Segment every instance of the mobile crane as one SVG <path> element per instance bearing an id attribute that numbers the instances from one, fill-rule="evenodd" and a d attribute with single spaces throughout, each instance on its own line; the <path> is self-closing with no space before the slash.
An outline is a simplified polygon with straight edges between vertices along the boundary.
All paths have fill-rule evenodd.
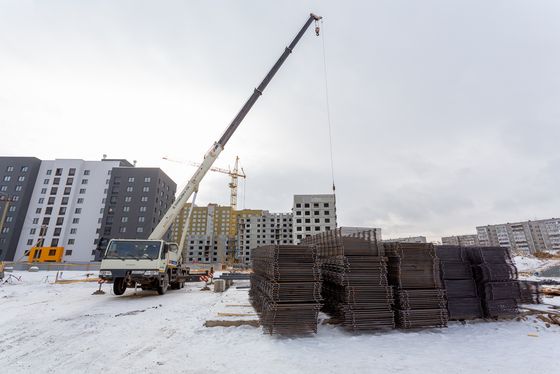
<path id="1" fill-rule="evenodd" d="M 181 288 L 189 277 L 189 270 L 182 256 L 182 251 L 176 243 L 166 242 L 164 239 L 173 222 L 189 199 L 198 189 L 200 183 L 226 145 L 231 137 L 292 51 L 312 23 L 315 22 L 315 34 L 319 35 L 318 21 L 323 17 L 311 13 L 303 26 L 292 41 L 287 47 L 260 84 L 253 92 L 218 141 L 214 143 L 204 156 L 203 161 L 168 210 L 147 240 L 125 239 L 111 239 L 103 256 L 100 268 L 99 279 L 113 284 L 114 295 L 122 295 L 128 287 L 133 287 L 138 284 L 145 290 L 155 290 L 161 295 L 165 293 L 169 287 L 174 289 Z"/>

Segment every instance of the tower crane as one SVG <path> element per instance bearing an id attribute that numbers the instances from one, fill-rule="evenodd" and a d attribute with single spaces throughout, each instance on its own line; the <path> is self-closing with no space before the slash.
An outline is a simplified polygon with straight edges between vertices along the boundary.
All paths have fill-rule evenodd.
<path id="1" fill-rule="evenodd" d="M 101 280 L 113 283 L 113 292 L 117 295 L 122 295 L 128 287 L 139 285 L 146 290 L 155 290 L 160 294 L 164 294 L 168 288 L 181 288 L 189 277 L 189 270 L 183 258 L 182 252 L 177 244 L 165 241 L 168 231 L 183 207 L 192 195 L 196 196 L 199 185 L 234 133 L 285 61 L 292 52 L 311 24 L 315 23 L 315 33 L 319 36 L 319 26 L 318 22 L 322 17 L 311 13 L 305 23 L 287 47 L 259 85 L 253 92 L 221 136 L 210 148 L 206 153 L 202 161 L 186 185 L 147 239 L 111 239 L 101 262 L 99 276 Z"/>
<path id="2" fill-rule="evenodd" d="M 238 178 L 246 179 L 246 175 L 243 168 L 239 166 L 239 156 L 236 157 L 233 169 L 234 170 L 216 167 L 212 167 L 208 170 L 229 175 L 231 178 L 230 183 L 227 185 L 230 189 L 230 205 L 234 211 L 237 209 L 238 183 Z M 187 164 L 192 166 L 199 167 L 201 166 L 201 163 L 193 162 L 186 162 L 173 159 L 165 156 L 161 158 L 163 159 L 172 162 Z"/>

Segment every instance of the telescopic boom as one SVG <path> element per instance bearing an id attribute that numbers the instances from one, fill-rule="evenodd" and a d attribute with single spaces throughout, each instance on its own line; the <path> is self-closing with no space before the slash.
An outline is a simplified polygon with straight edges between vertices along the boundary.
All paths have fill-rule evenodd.
<path id="1" fill-rule="evenodd" d="M 295 37 L 259 85 L 252 94 L 232 121 L 218 141 L 214 143 L 210 149 L 205 155 L 203 160 L 199 168 L 195 172 L 169 209 L 151 234 L 149 238 L 155 240 L 162 239 L 193 193 L 198 190 L 198 186 L 221 152 L 231 137 L 265 89 L 297 44 L 312 23 L 319 21 L 322 17 L 315 15 L 311 13 L 308 19 Z M 316 31 L 318 36 L 318 27 Z"/>

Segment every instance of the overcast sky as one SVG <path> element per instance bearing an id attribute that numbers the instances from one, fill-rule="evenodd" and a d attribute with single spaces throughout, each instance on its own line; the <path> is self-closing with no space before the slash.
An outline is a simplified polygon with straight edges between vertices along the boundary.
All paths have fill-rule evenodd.
<path id="1" fill-rule="evenodd" d="M 0 0 L 0 154 L 57 158 L 99 159 L 104 155 L 138 161 L 139 166 L 161 166 L 181 187 L 195 170 L 191 166 L 163 161 L 162 156 L 197 162 L 222 132 L 312 11 L 323 16 L 333 135 L 334 164 L 339 224 L 382 227 L 384 237 L 423 235 L 438 241 L 442 235 L 474 233 L 477 225 L 560 216 L 560 5 L 559 1 L 447 1 L 180 1 L 48 1 Z M 322 40 L 309 30 L 225 149 L 215 166 L 228 167 L 238 154 L 248 176 L 239 207 L 267 209 L 276 212 L 290 211 L 293 194 L 328 193 L 332 190 L 324 82 Z M 202 184 L 197 203 L 229 204 L 228 176 L 211 172 Z"/>

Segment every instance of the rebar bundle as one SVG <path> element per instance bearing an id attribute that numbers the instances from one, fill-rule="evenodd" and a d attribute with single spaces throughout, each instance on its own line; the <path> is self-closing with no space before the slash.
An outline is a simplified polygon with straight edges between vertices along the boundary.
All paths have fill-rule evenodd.
<path id="1" fill-rule="evenodd" d="M 323 282 L 322 291 L 323 303 L 323 311 L 330 316 L 339 320 L 346 329 L 356 331 L 395 328 L 394 317 L 392 309 L 393 297 L 392 288 L 388 285 L 387 274 L 387 264 L 382 245 L 376 236 L 375 230 L 354 231 L 349 235 L 344 227 L 336 230 L 326 232 L 304 239 L 304 243 L 314 245 L 318 248 Z"/>
<path id="2" fill-rule="evenodd" d="M 519 282 L 520 293 L 518 301 L 521 304 L 538 304 L 542 303 L 542 293 L 538 282 L 532 281 L 526 281 L 524 280 Z"/>
<path id="3" fill-rule="evenodd" d="M 459 246 L 445 245 L 440 246 L 436 246 L 436 253 L 441 262 L 441 275 L 444 286 L 447 292 L 447 307 L 450 320 L 469 320 L 483 317 L 483 312 L 481 303 L 471 264 L 463 247 Z"/>
<path id="4" fill-rule="evenodd" d="M 518 314 L 518 301 L 521 297 L 520 286 L 519 282 L 517 281 L 518 273 L 511 256 L 509 249 L 505 247 L 465 247 L 466 254 L 473 267 L 474 276 L 479 294 L 481 298 L 485 317 L 493 318 L 514 316 Z"/>
<path id="5" fill-rule="evenodd" d="M 251 276 L 251 283 L 250 296 L 251 302 L 258 314 L 265 333 L 271 334 L 292 335 L 308 334 L 317 332 L 317 319 L 320 308 L 321 294 L 320 272 L 317 262 L 317 252 L 315 247 L 311 246 L 276 245 L 260 247 L 253 251 L 253 268 L 254 272 Z"/>
<path id="6" fill-rule="evenodd" d="M 440 278 L 440 262 L 433 245 L 424 243 L 385 243 L 385 251 L 389 260 L 388 276 L 389 284 L 395 287 L 396 291 L 395 314 L 398 327 L 403 328 L 432 327 L 447 327 L 448 315 L 446 306 L 447 302 L 446 294 Z"/>

